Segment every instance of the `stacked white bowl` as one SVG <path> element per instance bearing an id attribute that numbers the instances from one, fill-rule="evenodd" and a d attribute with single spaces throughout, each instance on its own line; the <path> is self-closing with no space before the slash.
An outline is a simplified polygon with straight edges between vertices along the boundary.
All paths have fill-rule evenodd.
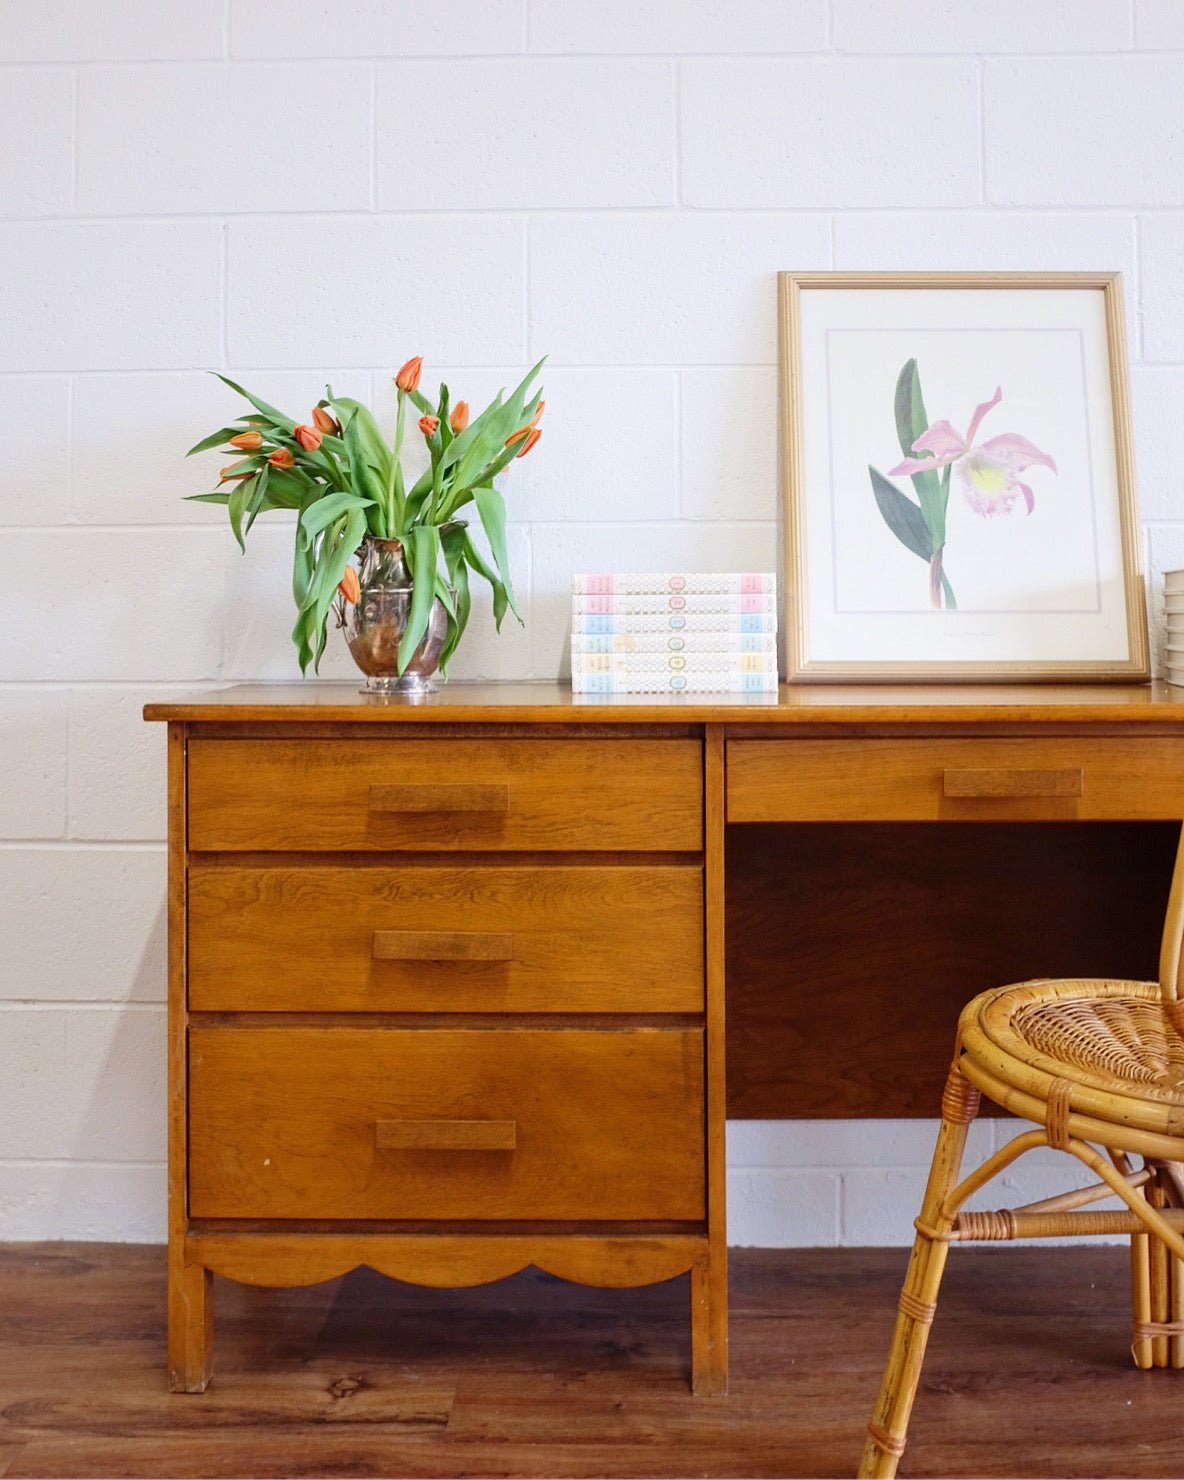
<path id="1" fill-rule="evenodd" d="M 1169 683 L 1184 686 L 1184 570 L 1165 572 L 1165 607 L 1167 640 L 1165 676 Z"/>

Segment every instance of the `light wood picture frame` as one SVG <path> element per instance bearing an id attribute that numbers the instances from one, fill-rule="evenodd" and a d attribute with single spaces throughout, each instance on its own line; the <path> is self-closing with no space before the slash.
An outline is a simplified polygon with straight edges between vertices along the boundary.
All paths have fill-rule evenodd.
<path id="1" fill-rule="evenodd" d="M 1150 670 L 1120 273 L 779 273 L 782 437 L 786 526 L 786 614 L 788 681 L 1144 681 Z"/>

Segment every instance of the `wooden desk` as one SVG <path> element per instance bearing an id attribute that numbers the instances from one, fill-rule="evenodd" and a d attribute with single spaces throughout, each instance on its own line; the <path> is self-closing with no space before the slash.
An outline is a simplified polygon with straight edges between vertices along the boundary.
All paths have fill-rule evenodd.
<path id="1" fill-rule="evenodd" d="M 798 687 L 764 698 L 583 700 L 553 685 L 450 685 L 424 703 L 362 699 L 351 685 L 231 689 L 145 708 L 145 718 L 169 722 L 170 1375 L 174 1388 L 201 1392 L 210 1373 L 212 1271 L 259 1284 L 308 1284 L 364 1263 L 413 1282 L 454 1286 L 493 1279 L 531 1263 L 578 1281 L 629 1286 L 692 1272 L 692 1381 L 697 1392 L 726 1388 L 725 1116 L 933 1115 L 958 1007 L 979 987 L 1033 975 L 1152 975 L 1175 829 L 1184 813 L 1184 702 L 1171 687 Z"/>

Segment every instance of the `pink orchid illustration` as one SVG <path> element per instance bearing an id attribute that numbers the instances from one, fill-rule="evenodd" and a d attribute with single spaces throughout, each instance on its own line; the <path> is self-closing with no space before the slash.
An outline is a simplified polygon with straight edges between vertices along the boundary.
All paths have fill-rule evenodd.
<path id="1" fill-rule="evenodd" d="M 1021 492 L 1029 515 L 1034 509 L 1034 492 L 1017 476 L 1031 466 L 1042 465 L 1057 473 L 1055 461 L 1020 434 L 1007 432 L 975 446 L 974 439 L 984 416 L 1003 399 L 998 386 L 992 399 L 977 406 L 964 440 L 947 420 L 936 421 L 912 445 L 912 451 L 930 454 L 924 457 L 906 458 L 890 471 L 889 476 L 909 475 L 942 469 L 952 464 L 967 502 L 975 513 L 985 517 L 1009 513 Z"/>

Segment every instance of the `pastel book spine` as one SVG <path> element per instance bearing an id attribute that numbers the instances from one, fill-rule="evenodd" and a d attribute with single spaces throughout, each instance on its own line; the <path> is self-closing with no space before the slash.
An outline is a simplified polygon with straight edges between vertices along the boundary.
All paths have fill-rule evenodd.
<path id="1" fill-rule="evenodd" d="M 680 652 L 646 654 L 632 653 L 572 654 L 573 672 L 578 669 L 584 673 L 607 672 L 625 676 L 667 672 L 680 672 L 688 674 L 724 674 L 776 672 L 777 662 L 775 653 L 721 654 L 691 654 Z"/>
<path id="2" fill-rule="evenodd" d="M 674 693 L 693 694 L 727 693 L 742 694 L 776 693 L 778 686 L 777 672 L 700 675 L 678 673 L 624 676 L 607 673 L 573 674 L 573 693 L 593 695 L 617 695 Z"/>
<path id="3" fill-rule="evenodd" d="M 736 634 L 777 633 L 776 613 L 771 611 L 708 613 L 677 611 L 643 614 L 589 613 L 573 612 L 572 628 L 573 636 L 580 634 L 589 635 L 671 633 L 681 633 L 688 636 L 699 633 L 727 633 Z"/>
<path id="4" fill-rule="evenodd" d="M 775 575 L 769 573 L 633 573 L 629 574 L 577 574 L 572 577 L 572 595 L 623 595 L 627 596 L 671 594 L 694 595 L 742 595 L 776 593 Z"/>
<path id="5" fill-rule="evenodd" d="M 750 653 L 773 653 L 776 649 L 776 635 L 775 631 L 757 632 L 717 631 L 673 632 L 667 631 L 633 633 L 628 631 L 601 634 L 573 632 L 571 642 L 573 659 L 583 654 L 628 653 L 648 654 L 653 653 L 682 652 L 689 656 L 701 654 Z"/>
<path id="6" fill-rule="evenodd" d="M 633 615 L 659 615 L 665 613 L 708 614 L 776 614 L 775 594 L 754 592 L 746 594 L 694 595 L 672 594 L 654 595 L 572 594 L 572 616 L 590 614 Z"/>

